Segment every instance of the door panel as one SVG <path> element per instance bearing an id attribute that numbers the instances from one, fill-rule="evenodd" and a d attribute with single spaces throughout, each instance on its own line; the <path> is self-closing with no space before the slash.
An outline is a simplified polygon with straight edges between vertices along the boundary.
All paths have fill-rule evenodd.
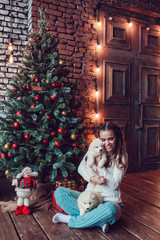
<path id="1" fill-rule="evenodd" d="M 141 76 L 142 94 L 142 102 L 145 103 L 160 103 L 160 93 L 159 89 L 160 77 L 160 69 L 158 69 L 142 67 L 140 70 L 141 72 Z"/>
<path id="2" fill-rule="evenodd" d="M 145 53 L 152 53 L 150 54 L 158 53 L 159 55 L 160 51 L 160 45 L 159 30 L 155 29 L 151 28 L 153 29 L 147 30 L 146 28 L 142 27 L 141 30 L 141 51 Z"/>
<path id="3" fill-rule="evenodd" d="M 129 104 L 130 100 L 130 93 L 129 95 L 130 89 L 130 66 L 126 64 L 122 64 L 115 62 L 104 62 L 105 75 L 104 90 L 105 88 L 104 102 L 108 102 L 120 103 Z"/>
<path id="4" fill-rule="evenodd" d="M 144 123 L 144 125 L 143 134 L 140 135 L 141 139 L 140 140 L 141 151 L 139 152 L 140 154 L 139 161 L 140 159 L 139 165 L 144 165 L 142 166 L 147 167 L 147 165 L 155 165 L 160 162 L 159 161 L 160 154 L 159 151 L 159 137 L 160 125 L 157 123 L 153 124 L 155 123 L 146 122 L 148 123 Z"/>
<path id="5" fill-rule="evenodd" d="M 149 23 L 138 19 L 132 19 L 133 26 L 129 27 L 128 19 L 121 15 L 116 16 L 115 11 L 113 19 L 109 21 L 111 13 L 101 11 L 100 18 L 102 25 L 99 38 L 102 50 L 99 56 L 100 69 L 103 69 L 98 76 L 98 85 L 101 97 L 99 102 L 101 121 L 110 120 L 119 123 L 124 133 L 127 145 L 127 149 L 129 157 L 129 171 L 136 171 L 154 169 L 160 167 L 160 152 L 159 148 L 160 136 L 160 56 L 160 26 L 155 25 L 149 28 L 145 28 Z"/>
<path id="6" fill-rule="evenodd" d="M 115 20 L 116 21 L 107 21 L 107 19 L 106 18 L 105 27 L 106 31 L 105 32 L 105 44 L 111 47 L 117 48 L 120 49 L 120 48 L 125 49 L 130 49 L 130 32 L 127 25 L 126 21 L 119 21 L 119 22 Z"/>

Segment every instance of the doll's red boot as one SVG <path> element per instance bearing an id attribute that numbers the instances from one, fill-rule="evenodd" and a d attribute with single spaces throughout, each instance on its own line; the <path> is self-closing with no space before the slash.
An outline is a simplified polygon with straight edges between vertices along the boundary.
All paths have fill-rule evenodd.
<path id="1" fill-rule="evenodd" d="M 22 213 L 25 215 L 29 215 L 31 212 L 29 208 L 30 207 L 28 207 L 24 205 L 23 208 Z"/>
<path id="2" fill-rule="evenodd" d="M 17 204 L 17 207 L 15 211 L 15 214 L 18 215 L 22 214 L 23 208 L 23 206 L 18 206 Z"/>

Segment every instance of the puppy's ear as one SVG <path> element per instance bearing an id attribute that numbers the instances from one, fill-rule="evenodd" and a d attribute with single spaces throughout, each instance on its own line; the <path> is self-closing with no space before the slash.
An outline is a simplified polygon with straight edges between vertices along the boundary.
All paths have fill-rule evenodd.
<path id="1" fill-rule="evenodd" d="M 93 192 L 91 195 L 92 200 L 93 199 L 97 198 L 96 197 L 96 196 Z"/>

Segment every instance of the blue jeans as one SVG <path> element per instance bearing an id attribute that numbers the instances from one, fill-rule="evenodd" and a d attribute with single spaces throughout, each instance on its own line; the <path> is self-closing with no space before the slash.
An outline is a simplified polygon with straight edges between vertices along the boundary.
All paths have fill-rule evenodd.
<path id="1" fill-rule="evenodd" d="M 68 226 L 74 228 L 82 228 L 98 226 L 101 227 L 105 224 L 108 223 L 111 225 L 115 223 L 121 216 L 122 212 L 121 209 L 121 205 L 118 204 L 110 201 L 107 201 L 101 204 L 96 208 L 91 210 L 92 211 L 87 212 L 82 216 L 80 216 L 80 213 L 79 208 L 77 203 L 77 199 L 81 192 L 75 191 L 67 188 L 61 187 L 60 187 L 56 189 L 55 194 L 54 194 L 57 205 L 70 215 L 71 215 L 71 217 L 68 223 Z"/>

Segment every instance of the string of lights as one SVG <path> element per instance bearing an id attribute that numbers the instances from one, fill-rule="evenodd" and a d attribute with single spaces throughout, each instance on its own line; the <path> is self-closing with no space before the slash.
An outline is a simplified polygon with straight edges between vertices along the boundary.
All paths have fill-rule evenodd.
<path id="1" fill-rule="evenodd" d="M 96 65 L 97 79 L 98 79 L 99 76 L 98 75 L 100 71 L 99 60 L 99 54 L 100 54 L 99 52 L 101 49 L 102 48 L 100 42 L 100 35 L 101 25 L 102 25 L 99 18 L 99 8 L 97 11 L 97 60 Z M 96 98 L 96 107 L 95 116 L 97 120 L 99 117 L 99 92 L 98 81 L 97 81 L 96 86 L 95 96 Z"/>
<path id="2" fill-rule="evenodd" d="M 12 8 L 12 3 L 11 5 L 12 1 L 13 0 L 10 1 L 11 9 L 11 22 L 10 26 L 11 32 L 10 30 L 9 38 L 8 51 L 10 52 L 9 61 L 10 64 L 13 64 L 14 60 L 13 53 L 14 48 L 13 47 L 13 39 L 11 37 L 12 25 L 13 21 Z"/>
<path id="3" fill-rule="evenodd" d="M 100 20 L 100 12 L 98 8 L 97 11 L 96 19 L 97 31 L 97 60 L 96 65 L 97 79 L 99 78 L 99 74 L 102 69 L 101 68 L 99 64 L 100 50 L 102 50 L 102 46 L 101 44 L 100 37 L 102 29 L 100 28 L 102 28 L 102 24 Z M 99 95 L 98 80 L 97 81 L 95 94 L 96 102 L 96 108 L 95 115 L 98 120 L 99 116 Z M 128 26 L 131 27 L 133 26 L 133 23 L 130 21 L 128 21 Z M 110 16 L 108 18 L 109 21 L 112 21 L 114 17 Z M 148 30 L 149 32 L 150 29 L 147 25 L 146 30 Z"/>

